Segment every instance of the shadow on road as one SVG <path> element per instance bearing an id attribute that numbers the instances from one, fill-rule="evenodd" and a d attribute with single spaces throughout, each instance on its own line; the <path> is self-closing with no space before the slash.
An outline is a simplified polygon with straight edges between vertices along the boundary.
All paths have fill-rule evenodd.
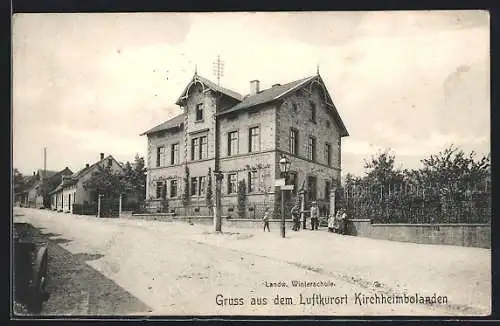
<path id="1" fill-rule="evenodd" d="M 102 258 L 102 254 L 79 253 L 73 254 L 59 245 L 72 241 L 62 238 L 50 239 L 61 235 L 52 233 L 44 233 L 26 222 L 21 225 L 15 227 L 21 229 L 22 233 L 32 238 L 35 243 L 47 245 L 49 254 L 48 269 L 48 285 L 47 289 L 50 294 L 49 300 L 44 304 L 41 316 L 66 315 L 76 316 L 93 315 L 122 315 L 152 311 L 147 305 L 114 282 L 90 266 L 85 262 Z M 15 312 L 17 316 L 27 315 L 24 309 L 19 310 L 19 305 L 15 305 Z"/>

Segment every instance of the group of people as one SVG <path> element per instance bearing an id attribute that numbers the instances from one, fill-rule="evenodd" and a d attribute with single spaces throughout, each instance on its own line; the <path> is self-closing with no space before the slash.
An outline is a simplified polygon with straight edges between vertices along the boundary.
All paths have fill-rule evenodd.
<path id="1" fill-rule="evenodd" d="M 339 208 L 341 209 L 338 209 L 335 215 L 330 215 L 328 219 L 328 231 L 331 232 L 342 234 L 346 234 L 346 223 L 345 225 L 347 215 L 345 209 L 343 208 Z"/>
<path id="2" fill-rule="evenodd" d="M 341 208 L 337 210 L 336 215 L 330 215 L 328 219 L 328 231 L 337 233 L 341 234 L 345 234 L 345 229 L 346 213 L 345 209 Z M 298 203 L 297 203 L 292 207 L 291 212 L 293 224 L 292 231 L 299 231 L 301 222 L 300 217 L 302 216 L 302 228 L 307 230 L 307 221 L 306 214 L 302 214 Z M 317 202 L 312 202 L 310 210 L 310 220 L 311 230 L 318 230 L 319 224 L 319 212 Z M 266 207 L 264 213 L 263 219 L 264 225 L 264 231 L 270 231 L 269 226 L 269 221 L 271 213 L 269 207 Z"/>

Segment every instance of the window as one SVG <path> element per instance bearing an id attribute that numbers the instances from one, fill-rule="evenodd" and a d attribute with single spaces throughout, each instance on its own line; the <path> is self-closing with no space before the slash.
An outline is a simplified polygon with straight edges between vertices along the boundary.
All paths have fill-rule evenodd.
<path id="1" fill-rule="evenodd" d="M 191 159 L 193 160 L 197 160 L 207 158 L 208 154 L 208 149 L 207 136 L 201 136 L 203 137 L 193 138 L 191 141 Z"/>
<path id="2" fill-rule="evenodd" d="M 171 145 L 171 165 L 178 164 L 179 164 L 179 143 L 176 143 Z"/>
<path id="3" fill-rule="evenodd" d="M 227 180 L 228 180 L 227 189 L 227 193 L 230 194 L 236 193 L 237 187 L 237 176 L 234 172 L 234 174 L 229 174 Z"/>
<path id="4" fill-rule="evenodd" d="M 156 183 L 156 198 L 158 199 L 162 198 L 163 186 L 163 182 L 160 181 Z"/>
<path id="5" fill-rule="evenodd" d="M 198 185 L 198 177 L 192 177 L 191 180 L 191 195 L 194 196 L 198 195 L 198 190 L 199 192 Z"/>
<path id="6" fill-rule="evenodd" d="M 227 155 L 229 156 L 233 155 L 238 154 L 238 131 L 228 132 L 228 151 Z"/>
<path id="7" fill-rule="evenodd" d="M 197 104 L 196 109 L 196 121 L 202 121 L 203 119 L 203 104 L 201 103 L 199 104 Z"/>
<path id="8" fill-rule="evenodd" d="M 325 200 L 329 200 L 330 195 L 331 183 L 329 180 L 325 180 L 325 193 L 324 191 L 325 196 Z"/>
<path id="9" fill-rule="evenodd" d="M 177 180 L 171 180 L 170 183 L 170 196 L 171 198 L 176 197 L 177 197 Z"/>
<path id="10" fill-rule="evenodd" d="M 328 166 L 331 166 L 331 144 L 327 143 L 325 145 L 325 161 Z"/>
<path id="11" fill-rule="evenodd" d="M 200 159 L 204 159 L 207 158 L 208 154 L 208 149 L 207 136 L 202 136 L 204 137 L 200 137 L 200 144 L 201 142 L 200 151 Z"/>
<path id="12" fill-rule="evenodd" d="M 293 185 L 294 187 L 292 191 L 292 192 L 294 195 L 297 194 L 297 190 L 298 185 L 297 174 L 296 172 L 290 172 L 288 176 L 288 184 Z"/>
<path id="13" fill-rule="evenodd" d="M 289 152 L 294 155 L 298 155 L 298 130 L 292 128 L 290 129 L 289 142 Z"/>
<path id="14" fill-rule="evenodd" d="M 258 180 L 257 175 L 257 171 L 252 171 L 248 172 L 248 191 L 249 193 L 253 192 L 257 190 L 257 182 Z"/>
<path id="15" fill-rule="evenodd" d="M 191 159 L 194 160 L 198 160 L 199 158 L 200 147 L 199 144 L 199 138 L 193 138 L 191 141 Z"/>
<path id="16" fill-rule="evenodd" d="M 308 148 L 307 146 L 308 151 L 307 154 L 308 154 L 307 158 L 310 160 L 315 161 L 316 144 L 316 140 L 314 137 L 310 136 L 308 142 Z"/>
<path id="17" fill-rule="evenodd" d="M 312 102 L 310 103 L 311 113 L 311 120 L 312 122 L 316 122 L 316 104 Z"/>
<path id="18" fill-rule="evenodd" d="M 198 184 L 199 186 L 199 195 L 201 196 L 205 194 L 205 187 L 206 189 L 205 180 L 205 176 L 201 176 L 200 175 Z"/>
<path id="19" fill-rule="evenodd" d="M 157 155 L 156 166 L 159 167 L 164 165 L 165 157 L 165 148 L 164 146 L 160 146 L 158 147 L 157 148 Z"/>
<path id="20" fill-rule="evenodd" d="M 255 152 L 260 151 L 260 132 L 259 127 L 254 127 L 249 129 L 249 152 Z"/>
<path id="21" fill-rule="evenodd" d="M 317 186 L 316 177 L 313 176 L 309 176 L 307 179 L 307 185 L 308 189 L 309 201 L 315 201 L 317 198 Z"/>
<path id="22" fill-rule="evenodd" d="M 295 103 L 292 104 L 292 109 L 295 114 L 297 111 L 297 104 Z"/>

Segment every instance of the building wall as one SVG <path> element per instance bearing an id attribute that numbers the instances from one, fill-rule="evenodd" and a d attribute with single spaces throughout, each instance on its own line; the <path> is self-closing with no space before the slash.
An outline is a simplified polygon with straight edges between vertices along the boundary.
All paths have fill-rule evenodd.
<path id="1" fill-rule="evenodd" d="M 329 202 L 325 189 L 326 181 L 336 180 L 340 182 L 340 159 L 341 141 L 339 127 L 327 110 L 322 91 L 314 87 L 309 95 L 306 91 L 298 91 L 285 98 L 282 102 L 268 104 L 221 117 L 219 126 L 220 138 L 219 146 L 220 168 L 224 175 L 222 186 L 222 205 L 237 204 L 237 194 L 227 194 L 227 177 L 229 173 L 236 172 L 238 181 L 243 180 L 248 183 L 248 171 L 257 168 L 259 180 L 258 186 L 259 190 L 247 196 L 247 202 L 265 202 L 271 204 L 276 200 L 275 193 L 274 180 L 279 177 L 278 161 L 282 151 L 289 153 L 289 130 L 293 127 L 299 130 L 299 152 L 296 156 L 288 155 L 292 163 L 292 171 L 297 173 L 297 184 L 299 188 L 308 176 L 317 176 L 317 198 Z M 214 171 L 215 141 L 215 120 L 212 116 L 216 110 L 216 99 L 211 91 L 204 92 L 198 83 L 191 87 L 184 109 L 186 113 L 185 131 L 167 132 L 163 134 L 148 136 L 148 158 L 147 199 L 156 199 L 156 182 L 174 178 L 178 178 L 178 195 L 182 194 L 184 171 L 184 157 L 187 161 L 191 177 L 207 175 L 209 166 Z M 160 144 L 169 144 L 179 141 L 181 154 L 180 164 L 176 166 L 167 166 L 159 168 L 152 166 L 156 161 L 156 147 Z M 207 135 L 208 145 L 207 158 L 203 160 L 191 161 L 191 139 L 201 135 Z M 249 127 L 260 126 L 260 151 L 256 153 L 249 153 Z M 237 154 L 228 155 L 228 132 L 238 131 L 238 149 Z M 310 135 L 316 137 L 316 162 L 307 160 L 307 140 Z M 196 106 L 199 102 L 203 104 L 204 112 L 204 120 L 199 122 L 195 122 Z M 309 104 L 310 100 L 316 104 L 316 123 L 309 122 L 310 113 Z M 331 144 L 331 164 L 329 167 L 325 158 L 325 142 Z M 204 198 L 191 198 L 193 203 L 203 202 Z M 172 202 L 173 205 L 180 205 L 180 198 Z M 293 103 L 297 104 L 297 111 L 293 111 Z M 169 145 L 165 154 L 170 157 Z M 168 183 L 166 192 L 170 192 Z"/>
<path id="2" fill-rule="evenodd" d="M 284 152 L 291 161 L 291 171 L 297 173 L 297 183 L 299 188 L 308 176 L 316 176 L 317 180 L 317 198 L 329 202 L 325 192 L 325 183 L 334 179 L 340 183 L 341 163 L 341 140 L 339 127 L 335 122 L 333 118 L 327 111 L 328 108 L 325 103 L 321 92 L 317 87 L 313 87 L 311 94 L 304 90 L 297 91 L 284 98 L 283 102 L 277 112 L 277 134 L 276 141 L 278 149 Z M 298 153 L 295 155 L 290 154 L 289 141 L 291 127 L 298 130 Z M 307 156 L 308 152 L 308 141 L 310 136 L 316 137 L 316 161 L 310 161 Z M 331 164 L 329 167 L 325 154 L 327 141 L 331 147 Z M 310 118 L 311 114 L 310 102 L 314 103 L 316 107 L 316 122 L 312 122 Z M 297 107 L 294 111 L 294 103 Z"/>

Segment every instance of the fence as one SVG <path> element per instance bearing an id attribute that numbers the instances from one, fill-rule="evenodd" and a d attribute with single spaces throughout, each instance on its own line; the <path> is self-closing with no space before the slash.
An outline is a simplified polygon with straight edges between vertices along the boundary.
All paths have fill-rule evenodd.
<path id="1" fill-rule="evenodd" d="M 100 217 L 119 217 L 119 199 L 106 199 L 102 198 L 101 200 L 100 213 Z M 73 204 L 73 214 L 86 215 L 92 215 L 97 216 L 98 210 L 98 203 L 85 203 L 83 204 Z"/>
<path id="2" fill-rule="evenodd" d="M 203 204 L 191 203 L 185 206 L 169 204 L 168 201 L 154 200 L 140 203 L 131 203 L 123 206 L 122 211 L 131 211 L 135 214 L 152 214 L 159 213 L 170 214 L 173 216 L 212 216 L 214 213 L 214 207 L 209 207 Z M 266 206 L 270 208 L 271 217 L 276 219 L 281 218 L 279 206 L 275 207 L 274 205 L 265 203 L 245 203 L 245 205 L 231 204 L 223 204 L 221 207 L 221 214 L 227 218 L 240 219 L 261 219 L 263 218 Z M 285 207 L 287 219 L 291 218 L 289 212 L 292 207 Z"/>
<path id="3" fill-rule="evenodd" d="M 93 204 L 73 204 L 73 214 L 86 215 L 97 215 L 97 203 Z"/>
<path id="4" fill-rule="evenodd" d="M 364 218 L 371 219 L 373 223 L 442 223 L 446 224 L 455 223 L 491 223 L 491 194 L 489 189 L 457 190 L 450 191 L 439 187 L 413 187 L 403 184 L 398 185 L 376 186 L 352 186 L 340 189 L 336 196 L 339 203 L 346 208 L 348 216 L 352 218 Z"/>

